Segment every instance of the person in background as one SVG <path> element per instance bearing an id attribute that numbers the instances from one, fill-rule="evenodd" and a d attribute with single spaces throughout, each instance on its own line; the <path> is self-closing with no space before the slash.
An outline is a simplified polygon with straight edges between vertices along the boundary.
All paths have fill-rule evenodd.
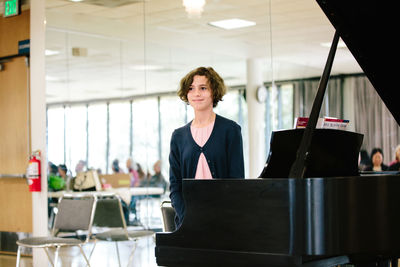
<path id="1" fill-rule="evenodd" d="M 148 178 L 148 174 L 145 173 L 142 167 L 139 163 L 136 163 L 138 176 L 139 178 L 139 182 L 141 187 L 146 186 L 147 186 L 148 180 L 147 182 Z"/>
<path id="2" fill-rule="evenodd" d="M 76 165 L 75 170 L 75 174 L 77 174 L 81 172 L 85 171 L 86 167 L 86 161 L 82 160 L 79 160 L 77 164 Z"/>
<path id="3" fill-rule="evenodd" d="M 160 187 L 164 189 L 164 193 L 165 193 L 167 185 L 167 183 L 164 177 L 161 172 L 161 160 L 159 160 L 155 162 L 153 166 L 154 173 L 150 178 L 148 184 L 149 187 Z"/>
<path id="4" fill-rule="evenodd" d="M 67 190 L 71 190 L 71 176 L 68 175 L 68 170 L 65 164 L 60 164 L 58 167 L 58 171 L 59 175 L 65 182 L 65 189 Z"/>
<path id="5" fill-rule="evenodd" d="M 48 176 L 55 175 L 59 174 L 58 173 L 58 169 L 57 165 L 56 165 L 50 161 L 48 163 Z"/>
<path id="6" fill-rule="evenodd" d="M 126 162 L 126 167 L 128 172 L 131 176 L 130 185 L 130 187 L 136 187 L 140 185 L 139 176 L 138 172 L 134 169 L 134 163 L 132 158 L 128 158 Z"/>
<path id="7" fill-rule="evenodd" d="M 226 87 L 223 80 L 220 76 L 213 68 L 200 67 L 191 71 L 181 80 L 178 95 L 181 99 L 193 108 L 194 112 L 194 119 L 184 126 L 175 130 L 171 136 L 169 161 L 170 165 L 169 179 L 170 183 L 170 198 L 173 206 L 176 212 L 175 223 L 177 229 L 181 224 L 185 214 L 185 206 L 182 191 L 182 182 L 183 178 L 207 179 L 222 178 L 244 178 L 244 164 L 241 128 L 237 123 L 216 114 L 213 109 L 226 93 Z"/>
<path id="8" fill-rule="evenodd" d="M 380 171 L 384 171 L 388 170 L 388 166 L 384 164 L 383 163 L 383 153 L 381 149 L 379 148 L 374 148 L 371 153 L 371 164 L 366 169 L 366 171 L 376 171 L 376 172 Z"/>
<path id="9" fill-rule="evenodd" d="M 388 170 L 393 171 L 400 171 L 400 145 L 398 145 L 395 150 L 395 160 L 390 163 L 389 166 Z"/>
<path id="10" fill-rule="evenodd" d="M 64 190 L 65 188 L 65 181 L 59 174 L 59 170 L 58 166 L 51 162 L 48 163 L 49 168 L 48 181 L 48 190 L 51 191 L 57 191 Z M 57 201 L 52 201 L 55 202 Z"/>
<path id="11" fill-rule="evenodd" d="M 119 161 L 118 159 L 114 159 L 112 163 L 112 167 L 113 173 L 121 173 L 122 171 L 119 165 Z"/>
<path id="12" fill-rule="evenodd" d="M 367 151 L 365 150 L 361 150 L 359 154 L 359 170 L 361 171 L 365 171 L 367 167 L 368 167 L 370 163 L 370 159 Z"/>

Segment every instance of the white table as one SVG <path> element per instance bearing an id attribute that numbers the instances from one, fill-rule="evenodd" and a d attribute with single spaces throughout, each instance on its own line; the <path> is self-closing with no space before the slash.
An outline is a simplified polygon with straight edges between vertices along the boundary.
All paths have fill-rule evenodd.
<path id="1" fill-rule="evenodd" d="M 93 195 L 98 197 L 101 196 L 107 196 L 115 194 L 119 195 L 123 201 L 124 200 L 129 206 L 132 196 L 158 195 L 162 195 L 164 193 L 164 189 L 159 187 L 123 187 L 119 188 L 110 188 L 103 191 L 79 191 L 81 192 L 73 191 L 64 191 L 48 192 L 48 198 L 59 198 L 65 195 L 80 196 L 89 195 Z"/>

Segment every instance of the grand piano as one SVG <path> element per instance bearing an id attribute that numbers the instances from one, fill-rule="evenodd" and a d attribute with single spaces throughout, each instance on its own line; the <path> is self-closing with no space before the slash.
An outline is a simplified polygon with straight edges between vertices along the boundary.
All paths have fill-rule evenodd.
<path id="1" fill-rule="evenodd" d="M 394 76 L 393 65 L 388 64 L 388 60 L 395 51 L 389 42 L 394 8 L 385 2 L 336 0 L 316 0 L 336 30 L 325 68 L 306 128 L 274 132 L 271 139 L 271 147 L 266 166 L 258 179 L 216 179 L 200 181 L 189 179 L 183 180 L 183 191 L 186 208 L 185 218 L 180 228 L 170 233 L 157 233 L 155 251 L 157 264 L 161 266 L 335 266 L 345 264 L 363 266 L 397 266 L 397 260 L 400 256 L 400 175 L 396 173 L 360 174 L 357 168 L 358 153 L 364 136 L 357 133 L 315 128 L 329 76 L 339 36 L 344 41 L 399 125 L 400 119 L 399 90 L 393 87 L 391 80 Z"/>

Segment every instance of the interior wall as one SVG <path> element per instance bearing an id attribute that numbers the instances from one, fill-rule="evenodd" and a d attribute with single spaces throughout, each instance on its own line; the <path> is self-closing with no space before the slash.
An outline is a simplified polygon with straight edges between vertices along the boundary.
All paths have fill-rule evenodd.
<path id="1" fill-rule="evenodd" d="M 0 124 L 2 128 L 0 132 L 0 226 L 0 232 L 32 232 L 32 197 L 25 179 L 21 178 L 7 178 L 7 175 L 18 175 L 25 174 L 28 161 L 30 139 L 28 110 L 29 106 L 28 76 L 29 74 L 25 57 L 21 56 L 8 59 L 4 59 L 0 61 L 4 69 L 0 73 L 0 113 L 1 114 Z M 21 15 L 7 18 L 0 17 L 0 58 L 6 57 L 18 54 L 18 41 L 30 39 L 30 15 L 29 10 L 21 13 Z"/>

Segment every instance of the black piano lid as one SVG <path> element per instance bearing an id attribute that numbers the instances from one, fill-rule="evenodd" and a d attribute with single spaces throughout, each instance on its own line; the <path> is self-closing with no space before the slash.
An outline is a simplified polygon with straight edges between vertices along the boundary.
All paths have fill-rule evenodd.
<path id="1" fill-rule="evenodd" d="M 398 71 L 395 73 L 398 57 L 399 46 L 396 47 L 397 43 L 396 39 L 399 32 L 398 25 L 399 12 L 395 5 L 397 1 L 361 0 L 316 0 L 349 49 L 375 89 L 399 125 L 400 125 L 400 89 L 398 83 Z"/>

